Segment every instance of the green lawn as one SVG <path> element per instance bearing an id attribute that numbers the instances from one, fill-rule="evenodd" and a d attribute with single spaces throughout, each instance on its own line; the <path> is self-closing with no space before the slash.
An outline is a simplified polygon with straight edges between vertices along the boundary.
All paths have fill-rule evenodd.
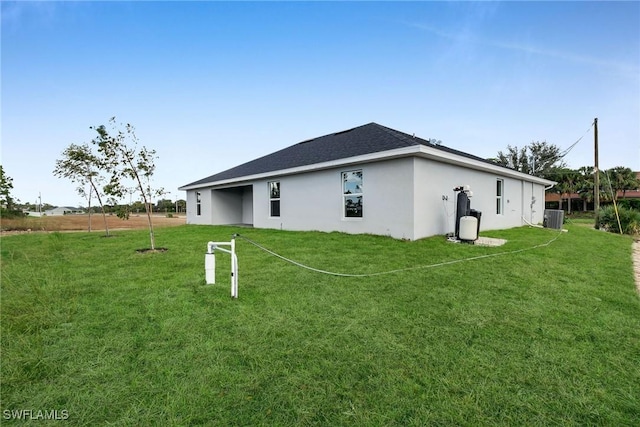
<path id="1" fill-rule="evenodd" d="M 193 226 L 156 229 L 156 245 L 170 249 L 166 253 L 140 254 L 134 250 L 148 246 L 147 231 L 116 232 L 117 237 L 105 238 L 99 233 L 58 233 L 9 236 L 2 239 L 1 341 L 1 423 L 12 424 L 9 411 L 67 411 L 65 424 L 130 426 L 151 425 L 275 425 L 370 426 L 443 425 L 493 426 L 573 425 L 640 426 L 640 299 L 634 287 L 631 259 L 631 238 L 567 224 L 569 230 L 548 246 L 453 264 L 367 278 L 346 278 L 318 274 L 286 263 L 239 239 L 239 300 L 230 299 L 228 255 L 218 254 L 217 285 L 204 286 L 204 254 L 208 240 L 228 240 L 236 231 L 281 254 L 317 268 L 348 273 L 370 273 L 527 249 L 558 237 L 558 231 L 528 228 L 481 233 L 486 236 L 509 239 L 505 247 L 491 248 L 449 243 L 441 236 L 410 243 L 377 236 Z M 16 425 L 43 425 L 43 420 L 14 421 Z"/>

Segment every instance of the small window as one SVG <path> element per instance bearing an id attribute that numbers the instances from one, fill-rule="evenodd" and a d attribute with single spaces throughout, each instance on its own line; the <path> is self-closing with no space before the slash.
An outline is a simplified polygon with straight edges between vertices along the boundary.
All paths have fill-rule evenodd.
<path id="1" fill-rule="evenodd" d="M 280 217 L 280 181 L 274 181 L 269 183 L 269 189 L 270 211 L 270 217 Z"/>
<path id="2" fill-rule="evenodd" d="M 504 180 L 500 179 L 497 179 L 496 194 L 496 214 L 501 215 L 503 214 L 503 202 L 504 184 Z"/>
<path id="3" fill-rule="evenodd" d="M 362 170 L 342 172 L 342 185 L 344 213 L 345 218 L 363 218 L 363 175 Z"/>
<path id="4" fill-rule="evenodd" d="M 200 192 L 196 192 L 196 214 L 197 216 L 201 216 L 201 194 Z"/>

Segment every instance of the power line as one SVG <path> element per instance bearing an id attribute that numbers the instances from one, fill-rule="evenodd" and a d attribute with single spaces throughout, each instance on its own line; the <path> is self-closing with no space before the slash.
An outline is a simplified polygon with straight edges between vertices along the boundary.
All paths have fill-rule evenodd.
<path id="1" fill-rule="evenodd" d="M 564 158 L 587 134 L 590 131 L 594 124 L 592 123 L 589 127 L 580 138 L 565 150 L 564 151 L 560 153 L 560 158 Z"/>

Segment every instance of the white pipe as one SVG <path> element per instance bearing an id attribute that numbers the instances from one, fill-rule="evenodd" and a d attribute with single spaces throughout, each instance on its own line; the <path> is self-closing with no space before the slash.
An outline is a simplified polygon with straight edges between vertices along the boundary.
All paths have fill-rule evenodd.
<path id="1" fill-rule="evenodd" d="M 231 250 L 220 247 L 216 247 L 213 249 L 217 250 L 230 254 L 232 254 L 232 251 Z"/>
<path id="2" fill-rule="evenodd" d="M 222 248 L 217 248 L 217 246 L 229 246 L 232 244 L 229 242 L 215 242 L 211 241 L 207 243 L 208 254 L 209 253 L 214 253 L 212 252 L 216 249 L 221 249 L 222 251 Z"/>
<path id="3" fill-rule="evenodd" d="M 544 226 L 533 224 L 531 222 L 527 221 L 523 214 L 522 218 L 524 222 L 528 225 L 532 227 L 540 228 L 544 228 Z"/>
<path id="4" fill-rule="evenodd" d="M 529 222 L 523 216 L 522 218 L 529 226 L 539 228 L 545 228 L 544 226 L 540 225 L 536 225 Z M 568 232 L 568 230 L 566 229 L 561 228 L 560 232 Z"/>

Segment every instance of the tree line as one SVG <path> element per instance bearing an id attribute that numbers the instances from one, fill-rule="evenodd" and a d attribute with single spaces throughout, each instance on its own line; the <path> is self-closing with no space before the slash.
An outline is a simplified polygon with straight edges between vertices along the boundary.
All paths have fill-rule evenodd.
<path id="1" fill-rule="evenodd" d="M 155 204 L 151 206 L 152 212 L 159 213 L 186 213 L 186 202 L 183 198 L 176 201 L 169 199 L 159 199 Z M 59 206 L 44 202 L 40 204 L 36 202 L 32 203 L 28 202 L 24 203 L 12 199 L 11 206 L 16 216 L 21 216 L 25 212 L 43 212 L 54 209 Z M 117 203 L 104 205 L 105 212 L 111 215 L 120 213 L 121 217 L 123 212 L 136 213 L 136 214 L 145 212 L 144 204 L 140 201 L 135 201 L 127 204 Z M 97 214 L 101 213 L 101 208 L 97 206 L 88 207 L 81 204 L 77 208 L 86 213 Z"/>
<path id="2" fill-rule="evenodd" d="M 577 169 L 568 168 L 563 159 L 566 153 L 556 146 L 545 141 L 537 141 L 523 147 L 507 146 L 507 151 L 499 151 L 496 158 L 488 159 L 495 163 L 525 173 L 558 182 L 548 191 L 559 195 L 561 207 L 564 199 L 568 200 L 568 213 L 571 213 L 571 201 L 576 193 L 583 202 L 583 210 L 587 210 L 587 205 L 594 202 L 595 196 L 595 169 L 591 166 L 584 166 Z M 627 167 L 619 166 L 604 170 L 598 170 L 599 186 L 599 195 L 602 202 L 617 202 L 620 194 L 625 198 L 628 191 L 640 189 L 640 182 L 637 178 L 636 173 Z"/>

